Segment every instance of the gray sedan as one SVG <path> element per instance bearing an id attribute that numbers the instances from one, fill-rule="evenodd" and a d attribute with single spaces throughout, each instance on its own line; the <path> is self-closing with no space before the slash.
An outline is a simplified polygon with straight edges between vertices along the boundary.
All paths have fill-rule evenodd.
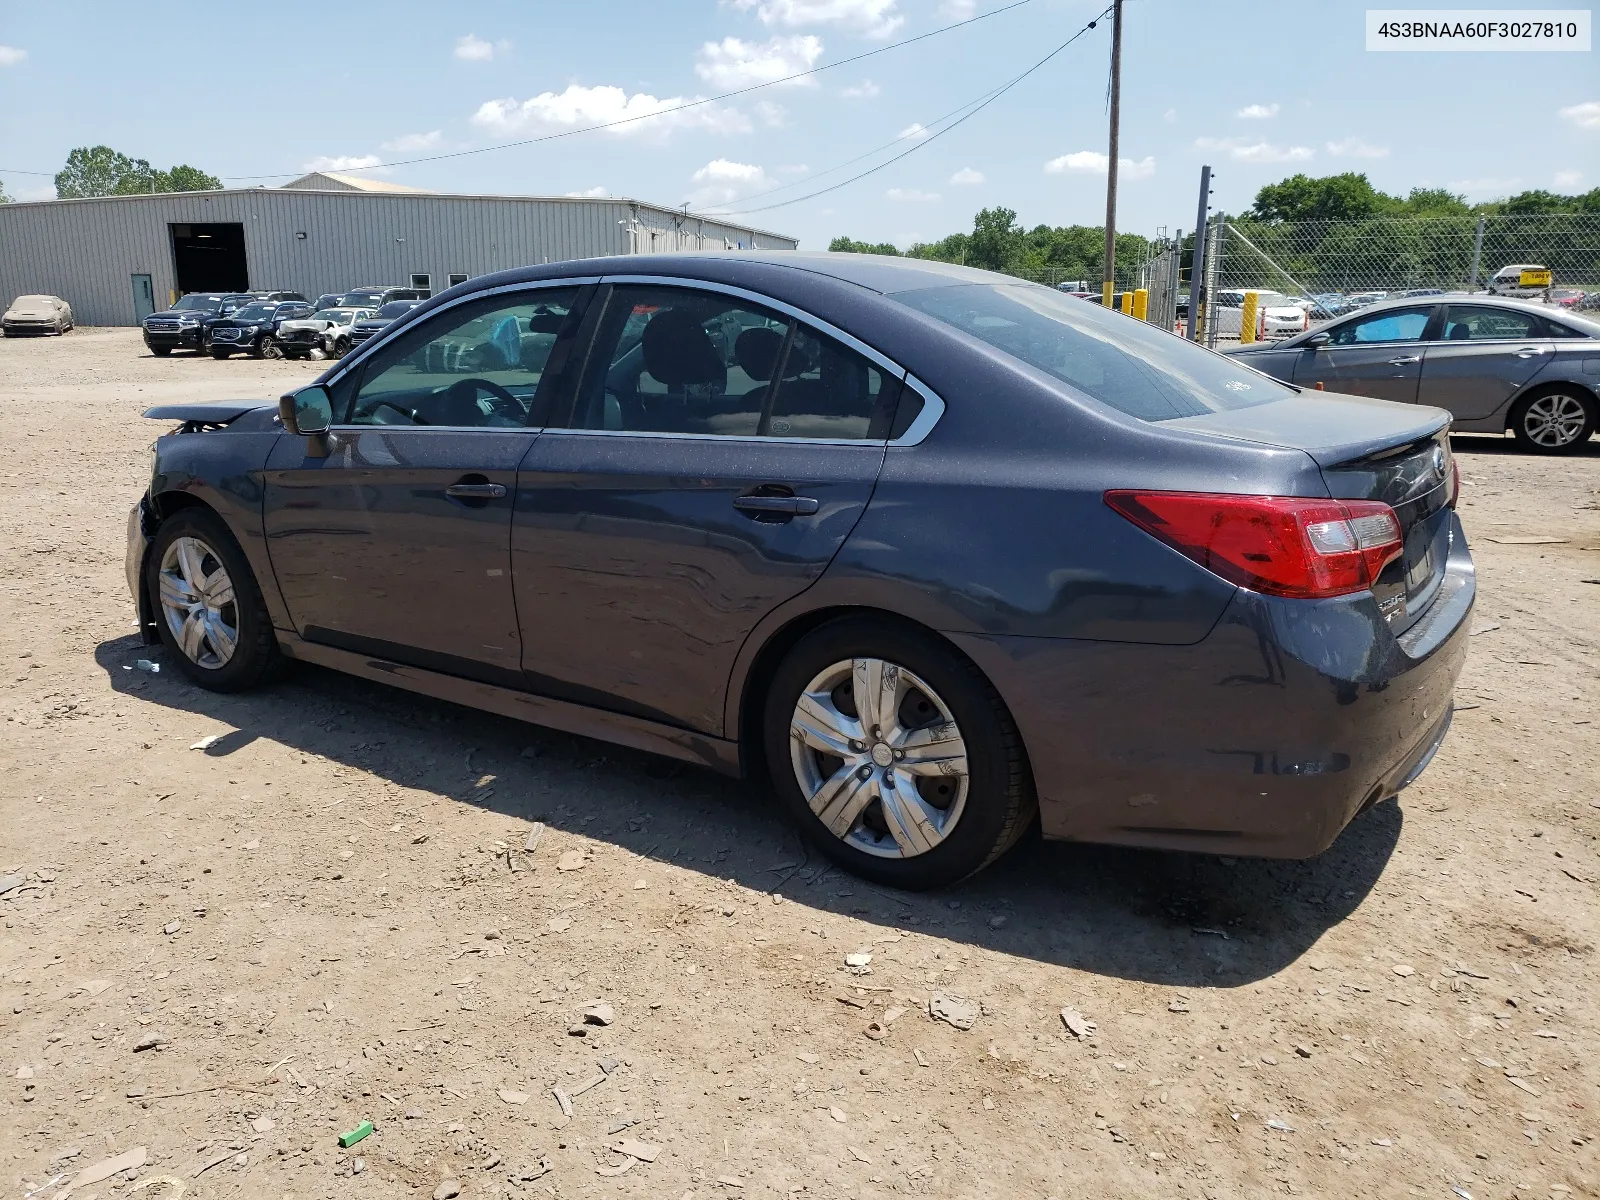
<path id="1" fill-rule="evenodd" d="M 1454 431 L 1500 433 L 1509 429 L 1527 451 L 1550 454 L 1573 453 L 1594 433 L 1600 413 L 1600 322 L 1547 306 L 1477 294 L 1404 299 L 1375 304 L 1345 318 L 1280 342 L 1246 346 L 1229 351 L 1263 372 L 1299 386 L 1444 408 L 1454 414 Z"/>

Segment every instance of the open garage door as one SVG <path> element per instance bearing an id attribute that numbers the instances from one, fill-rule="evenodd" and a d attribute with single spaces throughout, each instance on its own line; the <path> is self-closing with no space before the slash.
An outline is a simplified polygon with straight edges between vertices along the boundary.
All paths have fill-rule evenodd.
<path id="1" fill-rule="evenodd" d="M 242 223 L 191 224 L 173 223 L 170 227 L 178 292 L 182 294 L 193 292 L 238 292 L 248 290 L 249 278 Z"/>

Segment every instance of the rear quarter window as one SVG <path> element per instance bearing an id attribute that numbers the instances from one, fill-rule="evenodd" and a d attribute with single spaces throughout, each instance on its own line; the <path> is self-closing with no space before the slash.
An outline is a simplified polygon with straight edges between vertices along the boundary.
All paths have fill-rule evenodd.
<path id="1" fill-rule="evenodd" d="M 896 292 L 891 298 L 988 344 L 1123 413 L 1152 422 L 1252 407 L 1297 395 L 1297 391 L 1233 360 L 1131 317 L 1038 285 L 1022 284 L 969 284 Z"/>

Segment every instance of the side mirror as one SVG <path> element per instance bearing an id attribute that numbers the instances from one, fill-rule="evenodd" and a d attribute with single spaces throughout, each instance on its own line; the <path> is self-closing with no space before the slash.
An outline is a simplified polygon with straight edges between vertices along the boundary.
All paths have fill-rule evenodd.
<path id="1" fill-rule="evenodd" d="M 332 422 L 332 399 L 326 388 L 320 385 L 312 385 L 280 397 L 279 406 L 280 418 L 285 430 L 293 434 L 312 435 L 326 433 Z"/>
<path id="2" fill-rule="evenodd" d="M 1331 343 L 1332 339 L 1331 334 L 1325 331 L 1318 331 L 1305 340 L 1302 344 L 1302 348 L 1309 348 L 1316 349 L 1325 347 Z"/>

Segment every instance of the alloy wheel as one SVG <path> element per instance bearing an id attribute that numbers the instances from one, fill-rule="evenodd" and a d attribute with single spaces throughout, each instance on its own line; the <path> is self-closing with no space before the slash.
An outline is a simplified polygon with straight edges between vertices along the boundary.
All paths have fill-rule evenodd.
<path id="1" fill-rule="evenodd" d="M 264 335 L 261 340 L 260 347 L 260 353 L 262 357 L 273 359 L 279 359 L 284 357 L 284 351 L 279 341 L 271 335 Z"/>
<path id="2" fill-rule="evenodd" d="M 1586 422 L 1586 413 L 1582 401 L 1575 396 L 1559 393 L 1554 393 L 1539 397 L 1530 403 L 1521 418 L 1523 431 L 1532 442 L 1547 449 L 1555 449 L 1567 446 L 1582 435 Z"/>
<path id="3" fill-rule="evenodd" d="M 966 744 L 949 707 L 927 683 L 905 668 L 880 658 L 856 658 L 836 662 L 815 676 L 797 699 L 790 726 L 791 765 L 809 808 L 836 838 L 866 853 L 885 858 L 909 858 L 928 853 L 944 842 L 959 821 L 971 786 Z"/>
<path id="4" fill-rule="evenodd" d="M 234 585 L 216 552 L 198 537 L 182 536 L 174 539 L 164 552 L 159 573 L 159 601 L 164 619 L 178 648 L 193 664 L 211 670 L 223 668 L 232 658 L 237 647 L 239 620 Z"/>

